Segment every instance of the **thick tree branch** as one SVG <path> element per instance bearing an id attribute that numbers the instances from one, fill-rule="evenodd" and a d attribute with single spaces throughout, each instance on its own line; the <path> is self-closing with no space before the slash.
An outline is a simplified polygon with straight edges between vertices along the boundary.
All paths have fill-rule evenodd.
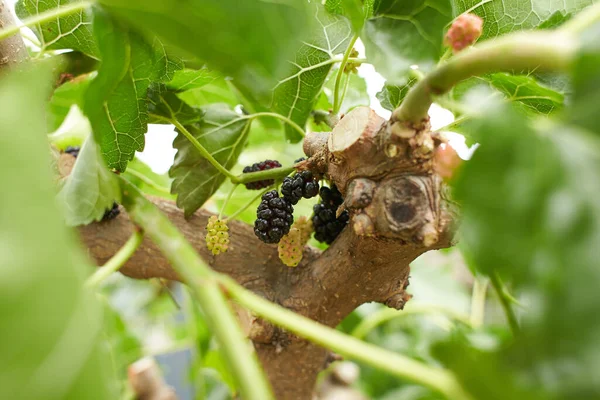
<path id="1" fill-rule="evenodd" d="M 344 207 L 350 211 L 351 223 L 324 253 L 307 247 L 302 262 L 295 268 L 286 267 L 279 259 L 276 246 L 263 244 L 255 237 L 251 227 L 238 221 L 230 221 L 230 250 L 216 257 L 209 253 L 205 244 L 205 226 L 211 213 L 200 209 L 187 221 L 171 201 L 151 199 L 191 243 L 198 252 L 216 271 L 227 274 L 248 289 L 297 313 L 332 327 L 363 303 L 376 301 L 401 309 L 409 298 L 405 292 L 409 271 L 409 263 L 426 251 L 451 245 L 454 217 L 444 198 L 441 181 L 433 172 L 433 151 L 440 142 L 427 130 L 397 132 L 368 109 L 359 108 L 347 115 L 328 138 L 319 138 L 307 146 L 309 159 L 297 167 L 312 169 L 327 176 L 334 181 L 345 197 Z M 311 399 L 317 373 L 326 365 L 329 351 L 261 320 L 244 310 L 239 311 L 278 399 Z M 111 257 L 130 236 L 133 228 L 125 214 L 112 221 L 99 223 L 80 228 L 81 236 L 93 257 L 101 264 Z M 134 278 L 161 277 L 171 279 L 179 279 L 157 247 L 146 239 L 120 271 Z"/>
<path id="2" fill-rule="evenodd" d="M 19 35 L 14 35 L 0 40 L 0 70 L 4 67 L 19 63 L 27 59 L 28 55 L 27 50 L 22 39 Z M 11 27 L 16 28 L 15 22 L 12 16 L 10 8 L 4 1 L 0 0 L 0 30 L 4 30 Z"/>

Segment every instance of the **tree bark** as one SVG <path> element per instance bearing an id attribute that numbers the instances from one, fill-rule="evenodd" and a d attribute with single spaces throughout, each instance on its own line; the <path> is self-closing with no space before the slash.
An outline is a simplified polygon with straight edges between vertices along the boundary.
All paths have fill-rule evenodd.
<path id="1" fill-rule="evenodd" d="M 0 41 L 0 70 L 13 64 L 17 64 L 27 59 L 28 55 L 27 50 L 20 35 L 14 35 L 10 37 Z M 10 8 L 4 1 L 0 0 L 0 30 L 15 24 Z"/>
<path id="2" fill-rule="evenodd" d="M 376 301 L 401 310 L 410 297 L 406 292 L 411 261 L 426 251 L 451 246 L 454 214 L 452 205 L 444 197 L 442 180 L 435 174 L 433 155 L 441 140 L 435 137 L 426 129 L 399 132 L 369 110 L 362 109 L 348 114 L 326 140 L 320 134 L 304 147 L 310 158 L 298 167 L 311 169 L 335 182 L 345 198 L 342 207 L 350 211 L 351 219 L 349 225 L 324 253 L 307 246 L 301 263 L 295 268 L 286 267 L 279 259 L 276 245 L 263 244 L 254 235 L 252 227 L 238 221 L 229 221 L 231 248 L 225 253 L 215 257 L 207 250 L 205 242 L 205 227 L 211 213 L 201 209 L 187 220 L 173 202 L 160 199 L 151 199 L 183 233 L 202 257 L 216 271 L 227 274 L 248 289 L 278 304 L 333 328 L 361 304 Z M 311 399 L 317 375 L 327 364 L 329 351 L 246 313 L 242 320 L 274 389 L 277 399 Z M 133 227 L 124 213 L 115 220 L 93 224 L 80 228 L 81 237 L 91 256 L 102 265 L 123 245 L 132 233 Z M 140 279 L 157 277 L 180 280 L 153 242 L 146 240 L 121 270 L 124 275 Z M 357 126 L 362 132 L 350 131 Z"/>

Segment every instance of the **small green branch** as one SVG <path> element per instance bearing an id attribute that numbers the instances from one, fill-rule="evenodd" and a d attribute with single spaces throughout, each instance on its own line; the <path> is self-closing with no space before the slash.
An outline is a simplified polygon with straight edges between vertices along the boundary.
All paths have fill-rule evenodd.
<path id="1" fill-rule="evenodd" d="M 190 287 L 194 296 L 204 313 L 207 323 L 219 344 L 225 360 L 240 390 L 242 399 L 252 399 L 269 400 L 273 398 L 269 385 L 250 344 L 242 332 L 238 322 L 219 286 L 220 277 L 204 263 L 191 245 L 174 225 L 148 200 L 141 194 L 137 188 L 121 177 L 120 180 L 123 203 L 132 221 L 142 227 L 147 235 L 152 239 L 178 273 Z"/>
<path id="2" fill-rule="evenodd" d="M 478 328 L 482 326 L 484 321 L 486 300 L 487 294 L 487 290 L 489 281 L 485 278 L 475 277 L 473 284 L 471 303 L 471 310 L 470 321 L 473 328 Z"/>
<path id="3" fill-rule="evenodd" d="M 86 0 L 80 2 L 74 3 L 52 9 L 34 16 L 24 19 L 21 24 L 12 25 L 0 31 L 0 41 L 19 32 L 22 27 L 29 27 L 51 21 L 61 17 L 76 13 L 89 7 L 94 3 Z"/>
<path id="4" fill-rule="evenodd" d="M 120 269 L 135 252 L 143 241 L 144 234 L 141 230 L 137 229 L 135 231 L 124 245 L 106 264 L 95 271 L 96 272 L 85 281 L 85 286 L 92 288 L 96 287 L 109 276 Z"/>
<path id="5" fill-rule="evenodd" d="M 508 292 L 501 280 L 497 272 L 495 270 L 490 276 L 490 282 L 496 293 L 503 309 L 507 320 L 510 327 L 514 335 L 518 334 L 520 330 L 516 315 L 513 309 L 511 304 L 513 299 Z"/>
<path id="6" fill-rule="evenodd" d="M 333 113 L 336 114 L 339 112 L 341 106 L 340 95 L 340 87 L 342 75 L 344 74 L 344 70 L 349 58 L 352 51 L 354 45 L 358 39 L 360 35 L 355 34 L 350 41 L 341 61 L 338 72 L 336 77 L 334 89 L 334 96 Z"/>
<path id="7" fill-rule="evenodd" d="M 177 120 L 177 119 L 173 118 L 169 120 L 192 144 L 205 159 L 222 174 L 228 177 L 232 182 L 237 183 L 237 177 L 219 163 L 201 143 Z"/>
<path id="8" fill-rule="evenodd" d="M 411 358 L 382 349 L 325 326 L 273 303 L 245 289 L 226 276 L 221 276 L 220 281 L 227 291 L 230 297 L 259 316 L 323 347 L 327 348 L 347 357 L 357 360 L 398 377 L 420 384 L 444 394 L 450 399 L 461 400 L 471 399 L 452 374 L 442 369 L 432 367 Z"/>
<path id="9" fill-rule="evenodd" d="M 267 170 L 262 171 L 247 173 L 243 173 L 235 177 L 231 182 L 243 184 L 257 181 L 261 180 L 276 179 L 281 179 L 287 176 L 291 173 L 295 171 L 295 167 L 292 166 L 288 167 L 274 168 Z"/>
<path id="10" fill-rule="evenodd" d="M 140 180 L 147 185 L 158 191 L 167 195 L 171 195 L 169 188 L 160 185 L 144 175 L 140 172 L 128 166 L 128 167 L 125 173 L 127 173 Z"/>
<path id="11" fill-rule="evenodd" d="M 351 76 L 350 76 L 349 72 L 348 74 L 344 74 L 346 75 L 346 79 L 344 81 L 344 85 L 342 90 L 342 94 L 340 98 L 340 108 L 342 107 L 349 85 Z"/>
<path id="12" fill-rule="evenodd" d="M 278 179 L 286 176 L 294 171 L 294 167 L 280 168 L 250 173 L 241 174 L 237 176 L 233 174 L 217 161 L 187 129 L 176 118 L 173 111 L 167 103 L 163 102 L 171 113 L 171 118 L 167 118 L 154 114 L 150 114 L 153 118 L 171 123 L 190 141 L 203 157 L 221 173 L 228 177 L 233 184 L 243 184 L 265 179 Z M 242 120 L 251 120 L 262 117 L 272 117 L 284 121 L 297 131 L 304 137 L 305 133 L 301 127 L 286 117 L 276 113 L 266 112 L 261 112 L 253 114 L 242 116 L 229 122 L 221 127 L 235 123 Z"/>
<path id="13" fill-rule="evenodd" d="M 459 322 L 467 326 L 472 326 L 468 316 L 443 308 L 431 306 L 425 306 L 423 307 L 415 306 L 413 307 L 408 307 L 404 310 L 400 311 L 395 309 L 388 308 L 384 308 L 364 318 L 354 329 L 351 334 L 354 337 L 358 339 L 363 339 L 370 332 L 377 327 L 391 320 L 403 318 L 415 315 L 441 315 L 445 317 Z"/>
<path id="14" fill-rule="evenodd" d="M 260 113 L 251 114 L 247 116 L 241 117 L 247 119 L 253 119 L 261 117 L 270 117 L 278 119 L 286 123 L 299 133 L 303 138 L 305 135 L 305 131 L 297 124 L 290 119 L 280 114 L 268 112 L 258 112 Z"/>
<path id="15" fill-rule="evenodd" d="M 562 34 L 558 31 L 540 31 L 536 32 L 517 33 L 506 35 L 497 39 L 486 41 L 477 46 L 459 53 L 445 63 L 440 65 L 412 88 L 402 103 L 393 113 L 393 119 L 418 124 L 427 118 L 429 108 L 433 101 L 433 96 L 446 93 L 456 84 L 472 76 L 485 74 L 490 72 L 531 70 L 544 71 L 567 71 L 573 61 L 578 42 L 570 35 Z"/>
<path id="16" fill-rule="evenodd" d="M 262 191 L 234 213 L 226 218 L 227 220 L 232 219 L 233 219 L 243 212 L 250 206 L 255 202 L 262 197 L 262 195 L 268 191 L 273 189 L 273 186 L 270 186 Z"/>
<path id="17" fill-rule="evenodd" d="M 238 184 L 233 184 L 232 188 L 228 194 L 222 206 L 218 216 L 218 219 L 221 220 L 224 212 L 225 208 L 229 202 L 235 191 L 238 186 Z"/>

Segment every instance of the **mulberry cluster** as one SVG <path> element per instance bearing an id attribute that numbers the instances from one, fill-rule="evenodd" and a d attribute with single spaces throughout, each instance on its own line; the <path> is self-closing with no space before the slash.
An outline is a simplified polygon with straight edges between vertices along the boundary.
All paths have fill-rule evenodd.
<path id="1" fill-rule="evenodd" d="M 284 235 L 288 233 L 293 222 L 293 205 L 282 197 L 281 198 L 276 190 L 271 190 L 263 195 L 257 210 L 257 218 L 255 222 L 254 229 L 255 235 L 262 241 L 266 243 L 278 243 Z"/>
<path id="2" fill-rule="evenodd" d="M 281 193 L 285 199 L 295 206 L 302 197 L 309 199 L 315 196 L 319 193 L 319 184 L 317 179 L 315 179 L 311 171 L 302 171 L 297 173 L 292 177 L 288 177 L 284 178 L 281 189 Z"/>
<path id="3" fill-rule="evenodd" d="M 217 255 L 228 250 L 229 238 L 228 227 L 225 221 L 219 220 L 217 216 L 211 216 L 209 219 L 206 227 L 207 233 L 205 238 L 207 247 L 212 253 L 213 255 Z"/>
<path id="4" fill-rule="evenodd" d="M 340 216 L 336 218 L 336 212 L 338 208 L 343 202 L 343 197 L 336 187 L 332 185 L 332 188 L 322 187 L 320 191 L 321 202 L 313 206 L 313 212 L 312 221 L 315 232 L 314 236 L 317 241 L 331 244 L 348 223 L 349 219 L 348 211 L 343 211 Z"/>
<path id="5" fill-rule="evenodd" d="M 247 166 L 243 169 L 243 173 L 257 172 L 281 167 L 282 166 L 278 161 L 274 160 L 266 160 L 258 163 L 255 163 L 251 166 Z M 263 180 L 247 183 L 245 185 L 246 188 L 252 190 L 259 190 L 270 186 L 274 184 L 274 179 L 266 179 L 268 180 Z"/>
<path id="6" fill-rule="evenodd" d="M 286 265 L 292 267 L 297 266 L 302 259 L 304 247 L 308 241 L 312 232 L 312 222 L 306 217 L 302 216 L 291 227 L 290 232 L 281 239 L 278 246 L 278 252 L 280 260 Z"/>
<path id="7" fill-rule="evenodd" d="M 120 214 L 120 210 L 118 204 L 114 201 L 112 208 L 106 210 L 102 218 L 102 221 L 107 221 L 111 220 L 115 218 Z"/>
<path id="8" fill-rule="evenodd" d="M 75 157 L 77 157 L 80 151 L 80 147 L 76 146 L 67 146 L 63 153 L 65 153 L 69 154 Z"/>

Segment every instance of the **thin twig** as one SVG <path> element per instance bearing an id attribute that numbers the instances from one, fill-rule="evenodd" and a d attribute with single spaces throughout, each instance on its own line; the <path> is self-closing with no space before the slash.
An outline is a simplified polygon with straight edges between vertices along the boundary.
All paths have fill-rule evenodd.
<path id="1" fill-rule="evenodd" d="M 142 242 L 144 235 L 142 231 L 138 229 L 136 229 L 129 239 L 117 253 L 111 258 L 108 261 L 105 265 L 96 270 L 94 274 L 88 278 L 85 284 L 88 287 L 96 287 L 109 276 L 120 269 L 135 252 Z"/>
<path id="2" fill-rule="evenodd" d="M 520 330 L 516 315 L 512 307 L 511 302 L 511 297 L 507 296 L 507 292 L 505 287 L 496 271 L 494 271 L 490 276 L 490 282 L 496 293 L 503 309 L 507 320 L 510 327 L 514 335 L 518 334 Z"/>
<path id="3" fill-rule="evenodd" d="M 334 88 L 334 96 L 333 113 L 336 114 L 339 112 L 341 106 L 340 97 L 340 88 L 341 78 L 344 72 L 345 67 L 347 63 L 351 53 L 354 45 L 358 39 L 360 35 L 355 34 L 350 41 L 347 47 L 342 60 L 339 66 L 339 69 L 336 78 Z"/>

